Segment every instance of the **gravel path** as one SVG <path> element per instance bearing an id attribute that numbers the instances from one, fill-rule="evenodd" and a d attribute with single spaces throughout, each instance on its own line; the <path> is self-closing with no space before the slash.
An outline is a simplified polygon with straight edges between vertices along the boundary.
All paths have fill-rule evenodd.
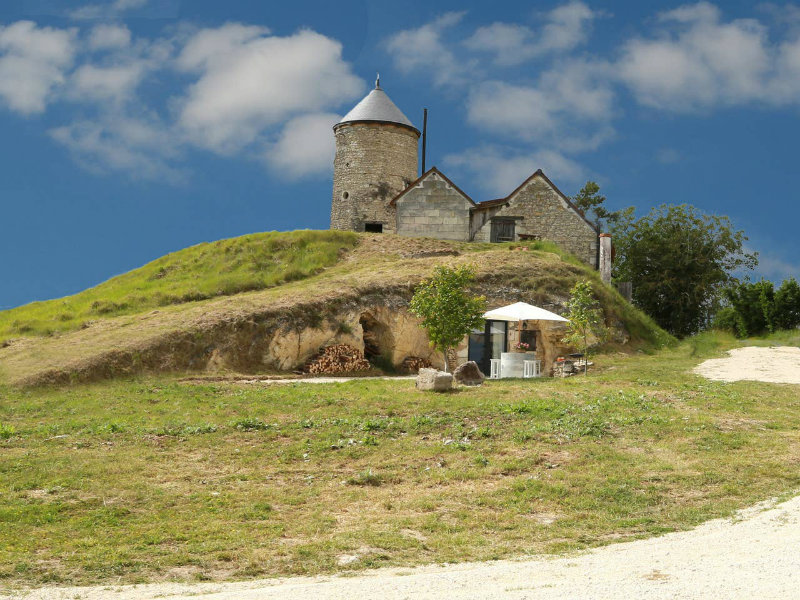
<path id="1" fill-rule="evenodd" d="M 694 372 L 713 380 L 730 381 L 750 380 L 779 383 L 800 384 L 800 348 L 796 347 L 782 346 L 784 347 L 747 347 L 734 349 L 729 352 L 727 357 L 707 360 L 695 368 Z"/>
<path id="2" fill-rule="evenodd" d="M 400 569 L 382 569 L 350 577 L 326 577 L 268 580 L 221 584 L 156 584 L 110 588 L 47 588 L 11 597 L 29 600 L 142 600 L 190 598 L 201 600 L 356 600 L 372 598 L 383 600 L 478 600 L 561 600 L 566 599 L 597 600 L 646 598 L 650 600 L 671 599 L 798 599 L 800 591 L 800 496 L 779 505 L 765 503 L 740 513 L 736 519 L 710 521 L 693 530 L 601 548 L 577 556 L 556 558 L 542 557 L 526 560 Z"/>

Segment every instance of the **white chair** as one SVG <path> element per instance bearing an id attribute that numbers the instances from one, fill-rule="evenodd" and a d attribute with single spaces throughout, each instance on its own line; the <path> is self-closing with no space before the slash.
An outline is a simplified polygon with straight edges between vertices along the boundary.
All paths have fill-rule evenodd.
<path id="1" fill-rule="evenodd" d="M 500 379 L 500 363 L 501 363 L 500 359 L 490 359 L 490 379 Z"/>
<path id="2" fill-rule="evenodd" d="M 532 378 L 541 376 L 541 360 L 527 360 L 523 362 L 523 378 Z"/>

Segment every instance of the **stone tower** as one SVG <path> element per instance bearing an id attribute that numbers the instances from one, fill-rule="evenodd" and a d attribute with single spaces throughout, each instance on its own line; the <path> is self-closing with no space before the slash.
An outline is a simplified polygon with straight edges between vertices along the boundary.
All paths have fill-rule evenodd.
<path id="1" fill-rule="evenodd" d="M 389 205 L 390 201 L 418 177 L 418 141 L 421 134 L 381 88 L 379 78 L 374 89 L 351 110 L 334 128 L 336 146 L 331 217 L 331 229 L 376 232 L 396 232 L 395 208 Z"/>

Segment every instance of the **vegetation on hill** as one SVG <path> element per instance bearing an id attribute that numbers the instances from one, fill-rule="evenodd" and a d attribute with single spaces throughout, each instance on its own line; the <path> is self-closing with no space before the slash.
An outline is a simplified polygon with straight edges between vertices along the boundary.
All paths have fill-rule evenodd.
<path id="1" fill-rule="evenodd" d="M 76 329 L 93 320 L 143 312 L 155 308 L 264 289 L 311 276 L 336 263 L 346 250 L 351 250 L 357 244 L 358 236 L 352 232 L 303 230 L 290 232 L 266 232 L 201 244 L 166 255 L 142 267 L 111 279 L 83 292 L 64 298 L 34 303 L 14 309 L 0 312 L 0 341 L 22 335 L 44 335 Z"/>
<path id="2" fill-rule="evenodd" d="M 227 356 L 235 355 L 235 369 L 241 372 L 264 371 L 263 359 L 272 336 L 288 327 L 296 331 L 328 321 L 341 323 L 342 313 L 356 306 L 407 306 L 415 286 L 440 266 L 475 268 L 473 291 L 497 303 L 523 301 L 556 309 L 567 301 L 570 289 L 580 280 L 590 280 L 609 324 L 627 332 L 631 342 L 619 348 L 658 348 L 674 340 L 599 278 L 597 272 L 546 241 L 518 244 L 480 244 L 336 232 L 296 232 L 255 235 L 191 248 L 72 297 L 21 307 L 0 315 L 0 371 L 0 381 L 29 385 L 92 380 L 140 372 L 202 370 L 214 348 L 224 348 Z M 265 289 L 226 295 L 220 281 L 232 281 L 231 273 L 237 274 L 240 291 L 275 283 Z M 92 306 L 107 306 L 114 302 L 119 313 L 99 314 Z M 184 290 L 196 289 L 213 297 L 194 300 Z M 72 309 L 73 320 L 58 317 L 66 302 Z M 158 305 L 166 298 L 187 300 L 176 304 Z M 168 265 L 181 265 L 156 278 Z M 21 336 L 18 332 L 20 323 L 27 329 Z M 77 318 L 88 311 L 92 319 Z"/>
<path id="3" fill-rule="evenodd" d="M 796 386 L 747 382 L 725 383 L 705 380 L 689 371 L 701 360 L 737 343 L 732 336 L 704 335 L 654 355 L 607 355 L 597 360 L 601 370 L 570 379 L 502 380 L 444 395 L 418 392 L 411 381 L 360 380 L 342 384 L 288 385 L 184 381 L 171 377 L 146 377 L 39 390 L 0 389 L 0 585 L 131 583 L 149 580 L 216 580 L 281 575 L 332 573 L 381 566 L 497 559 L 541 552 L 559 552 L 623 541 L 688 528 L 767 498 L 790 492 L 799 487 L 800 411 Z M 800 344 L 797 334 L 780 342 Z M 346 565 L 339 562 L 344 555 L 357 557 Z"/>

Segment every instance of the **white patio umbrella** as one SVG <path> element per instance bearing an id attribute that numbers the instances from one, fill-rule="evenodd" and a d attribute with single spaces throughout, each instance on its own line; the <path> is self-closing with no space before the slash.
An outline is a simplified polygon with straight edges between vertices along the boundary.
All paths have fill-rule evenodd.
<path id="1" fill-rule="evenodd" d="M 544 320 L 568 322 L 568 319 L 539 307 L 522 302 L 518 302 L 513 304 L 485 312 L 483 317 L 488 320 L 511 321 L 540 320 Z"/>

